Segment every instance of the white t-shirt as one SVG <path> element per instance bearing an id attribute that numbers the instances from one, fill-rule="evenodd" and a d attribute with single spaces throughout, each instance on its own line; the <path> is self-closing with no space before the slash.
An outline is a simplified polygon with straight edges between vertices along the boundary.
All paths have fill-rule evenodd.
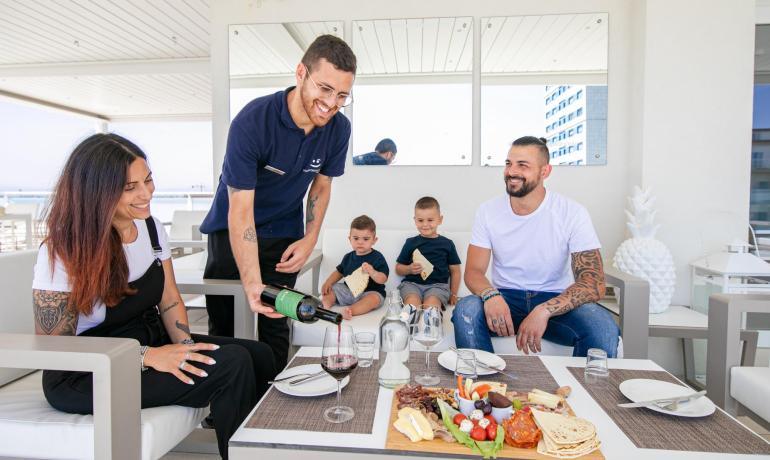
<path id="1" fill-rule="evenodd" d="M 134 242 L 123 245 L 127 260 L 129 271 L 129 282 L 139 279 L 148 269 L 155 259 L 146 223 L 142 220 L 133 220 L 138 230 L 138 236 Z M 70 292 L 71 288 L 68 275 L 63 264 L 57 259 L 52 273 L 50 269 L 48 247 L 44 244 L 40 247 L 36 265 L 34 269 L 33 289 L 64 292 Z M 105 319 L 106 307 L 102 301 L 98 301 L 93 308 L 92 314 L 88 316 L 80 314 L 77 329 L 77 334 L 101 324 Z M 158 239 L 162 250 L 160 256 L 161 260 L 169 259 L 171 255 L 166 232 L 161 222 L 154 217 L 158 234 Z"/>
<path id="2" fill-rule="evenodd" d="M 543 203 L 532 213 L 525 216 L 516 215 L 511 208 L 508 194 L 503 195 L 483 203 L 477 212 L 472 231 L 470 244 L 492 250 L 492 284 L 498 288 L 551 292 L 562 292 L 574 282 L 571 266 L 571 254 L 601 248 L 600 244 L 587 211 L 583 206 L 554 192 L 547 191 Z"/>

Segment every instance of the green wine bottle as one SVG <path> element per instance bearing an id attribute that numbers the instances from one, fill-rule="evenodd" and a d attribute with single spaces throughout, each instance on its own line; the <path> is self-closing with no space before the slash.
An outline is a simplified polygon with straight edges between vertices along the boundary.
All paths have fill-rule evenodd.
<path id="1" fill-rule="evenodd" d="M 343 318 L 341 314 L 323 308 L 322 303 L 316 298 L 310 295 L 282 286 L 267 284 L 260 297 L 261 302 L 266 305 L 272 306 L 280 313 L 288 317 L 301 322 L 312 323 L 320 319 L 336 324 L 340 324 Z"/>

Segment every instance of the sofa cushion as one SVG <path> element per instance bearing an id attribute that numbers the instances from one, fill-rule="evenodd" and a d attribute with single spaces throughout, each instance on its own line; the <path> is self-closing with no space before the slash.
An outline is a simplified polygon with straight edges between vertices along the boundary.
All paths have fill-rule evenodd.
<path id="1" fill-rule="evenodd" d="M 730 393 L 738 402 L 770 423 L 770 384 L 770 367 L 731 367 Z"/>
<path id="2" fill-rule="evenodd" d="M 386 286 L 387 291 L 397 288 L 402 278 L 395 273 L 396 260 L 407 238 L 417 235 L 417 230 L 384 230 L 378 229 L 377 234 L 378 241 L 373 247 L 383 254 L 388 264 L 390 272 Z M 349 229 L 325 229 L 323 234 L 322 247 L 323 257 L 320 270 L 320 282 L 323 283 L 341 261 L 344 255 L 352 250 L 348 239 Z M 441 232 L 441 234 L 453 241 L 464 268 L 471 232 Z M 471 294 L 461 280 L 458 295 L 460 297 Z"/>
<path id="3" fill-rule="evenodd" d="M 50 458 L 63 459 L 93 459 L 93 416 L 63 413 L 54 409 L 47 403 L 42 390 L 42 372 L 36 372 L 0 388 L 0 457 Z M 142 459 L 158 459 L 185 438 L 208 413 L 208 408 L 191 408 L 179 406 L 166 406 L 141 410 Z"/>

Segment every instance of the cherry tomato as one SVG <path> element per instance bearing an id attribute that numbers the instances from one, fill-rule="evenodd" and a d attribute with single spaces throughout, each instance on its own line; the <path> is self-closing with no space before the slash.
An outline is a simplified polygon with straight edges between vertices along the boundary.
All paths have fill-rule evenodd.
<path id="1" fill-rule="evenodd" d="M 463 414 L 459 413 L 454 416 L 453 421 L 454 424 L 459 426 L 463 419 L 464 420 L 468 418 Z"/>
<path id="2" fill-rule="evenodd" d="M 491 424 L 487 426 L 486 431 L 486 435 L 488 440 L 495 440 L 497 435 L 497 425 L 493 423 L 489 423 Z"/>
<path id="3" fill-rule="evenodd" d="M 477 425 L 475 425 L 472 429 L 470 433 L 470 437 L 475 440 L 478 441 L 485 441 L 487 438 L 485 429 Z"/>
<path id="4" fill-rule="evenodd" d="M 497 423 L 495 419 L 492 415 L 486 415 L 483 417 L 490 421 L 490 424 L 495 424 Z"/>

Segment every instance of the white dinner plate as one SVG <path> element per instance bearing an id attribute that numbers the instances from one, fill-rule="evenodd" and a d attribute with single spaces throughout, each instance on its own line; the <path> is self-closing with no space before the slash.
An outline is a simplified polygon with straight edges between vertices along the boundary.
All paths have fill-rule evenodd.
<path id="1" fill-rule="evenodd" d="M 277 390 L 288 395 L 300 397 L 311 397 L 329 394 L 337 391 L 337 380 L 332 377 L 328 374 L 296 385 L 290 385 L 288 380 L 273 384 Z M 277 376 L 276 379 L 301 374 L 314 374 L 322 370 L 321 364 L 307 364 L 286 369 Z M 343 388 L 350 382 L 350 377 L 348 376 L 341 381 L 341 387 Z"/>
<path id="2" fill-rule="evenodd" d="M 488 365 L 504 371 L 506 364 L 503 359 L 496 355 L 482 350 L 460 349 L 463 350 L 473 351 L 477 359 Z M 447 350 L 439 354 L 438 359 L 439 364 L 450 371 L 454 372 L 457 358 L 455 351 L 451 350 Z M 477 375 L 491 375 L 496 373 L 496 372 L 477 365 Z"/>
<path id="3" fill-rule="evenodd" d="M 695 392 L 695 390 L 685 386 L 659 380 L 645 379 L 630 379 L 622 382 L 619 386 L 621 393 L 633 402 L 643 401 L 663 398 L 684 396 Z M 678 416 L 687 417 L 702 417 L 710 415 L 715 411 L 715 404 L 706 395 L 689 402 L 679 404 L 676 411 L 668 410 L 653 404 L 644 407 L 661 413 Z M 635 410 L 633 409 L 621 409 L 624 410 Z"/>

